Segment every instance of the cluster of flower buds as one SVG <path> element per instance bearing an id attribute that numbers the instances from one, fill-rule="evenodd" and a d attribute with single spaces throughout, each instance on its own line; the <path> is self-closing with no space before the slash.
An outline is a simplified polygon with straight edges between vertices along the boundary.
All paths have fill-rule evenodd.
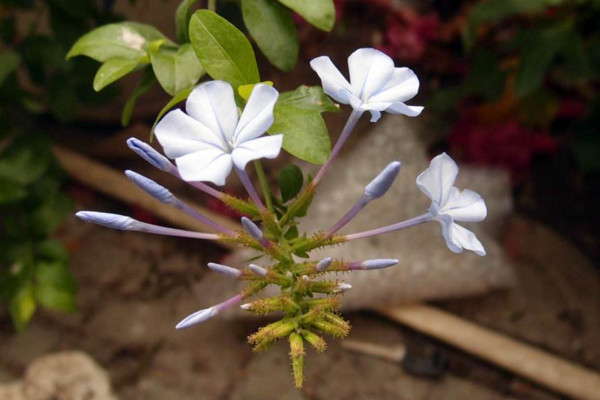
<path id="1" fill-rule="evenodd" d="M 76 213 L 81 219 L 116 229 L 235 243 L 256 250 L 270 260 L 262 265 L 250 264 L 242 269 L 214 263 L 207 264 L 211 270 L 233 279 L 246 281 L 247 285 L 241 292 L 220 303 L 193 313 L 178 323 L 175 328 L 187 328 L 207 320 L 236 305 L 249 312 L 262 315 L 277 312 L 283 314 L 281 319 L 265 326 L 247 338 L 257 351 L 262 351 L 279 339 L 288 337 L 296 386 L 303 385 L 304 341 L 322 352 L 327 345 L 321 335 L 345 337 L 351 326 L 338 313 L 342 294 L 352 288 L 348 283 L 326 277 L 330 273 L 387 268 L 399 262 L 393 258 L 356 261 L 324 259 L 310 260 L 310 250 L 399 230 L 430 221 L 439 221 L 443 236 L 451 252 L 460 252 L 465 249 L 484 255 L 484 248 L 474 234 L 456 223 L 480 221 L 486 217 L 486 204 L 477 193 L 468 190 L 460 191 L 453 185 L 459 170 L 456 164 L 446 153 L 435 157 L 428 168 L 415 180 L 421 191 L 432 200 L 428 211 L 411 219 L 367 231 L 344 235 L 338 234 L 363 208 L 386 193 L 400 171 L 401 162 L 393 161 L 367 185 L 357 202 L 330 228 L 311 235 L 297 234 L 291 237 L 284 233 L 297 228 L 296 220 L 308 206 L 319 183 L 364 112 L 369 110 L 372 122 L 376 122 L 383 112 L 413 116 L 419 115 L 423 107 L 409 106 L 403 103 L 416 95 L 420 82 L 409 68 L 396 68 L 389 57 L 374 49 L 359 49 L 349 57 L 350 82 L 345 79 L 327 56 L 314 59 L 310 64 L 321 78 L 324 92 L 339 102 L 350 105 L 353 110 L 328 160 L 313 179 L 288 204 L 284 212 L 274 210 L 268 201 L 264 204 L 245 171 L 248 161 L 276 157 L 281 150 L 283 135 L 263 135 L 274 121 L 273 110 L 279 92 L 264 83 L 255 85 L 239 118 L 232 86 L 219 80 L 201 84 L 192 91 L 186 102 L 186 113 L 180 110 L 170 111 L 156 126 L 155 133 L 167 157 L 137 139 L 128 140 L 129 147 L 150 164 L 179 178 L 246 216 L 241 219 L 242 230 L 233 231 L 200 214 L 159 184 L 132 171 L 126 171 L 127 177 L 148 194 L 202 222 L 214 231 L 210 233 L 188 231 L 148 224 L 121 215 L 84 211 Z M 249 200 L 240 199 L 223 193 L 208 184 L 222 186 L 233 169 L 248 192 Z M 277 296 L 244 302 L 271 284 L 281 289 Z M 268 189 L 268 183 L 261 180 L 261 186 Z M 272 194 L 265 189 L 265 200 Z"/>

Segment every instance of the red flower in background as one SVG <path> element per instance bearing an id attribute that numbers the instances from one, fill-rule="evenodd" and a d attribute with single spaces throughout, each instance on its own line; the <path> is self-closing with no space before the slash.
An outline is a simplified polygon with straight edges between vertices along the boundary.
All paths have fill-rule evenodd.
<path id="1" fill-rule="evenodd" d="M 448 139 L 451 147 L 458 150 L 462 155 L 464 160 L 478 165 L 502 167 L 509 169 L 514 184 L 521 184 L 527 179 L 534 156 L 538 154 L 550 154 L 555 153 L 558 147 L 558 142 L 546 131 L 535 131 L 522 126 L 514 117 L 504 121 L 485 124 L 478 122 L 472 113 L 465 112 L 453 128 Z"/>
<path id="2" fill-rule="evenodd" d="M 391 57 L 401 60 L 411 62 L 417 62 L 422 58 L 430 42 L 437 39 L 440 27 L 440 20 L 438 15 L 433 13 L 425 15 L 420 15 L 410 9 L 401 9 L 389 15 L 386 22 L 386 28 L 383 41 L 379 48 Z"/>

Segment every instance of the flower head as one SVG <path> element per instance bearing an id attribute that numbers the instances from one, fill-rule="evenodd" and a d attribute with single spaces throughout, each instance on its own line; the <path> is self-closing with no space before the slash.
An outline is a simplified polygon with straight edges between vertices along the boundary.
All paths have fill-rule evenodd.
<path id="1" fill-rule="evenodd" d="M 275 158 L 281 150 L 283 135 L 277 135 L 261 137 L 273 123 L 273 108 L 278 97 L 278 92 L 270 86 L 258 83 L 254 88 L 242 113 L 239 117 L 232 86 L 222 81 L 212 81 L 200 85 L 193 90 L 186 102 L 186 113 L 180 110 L 171 111 L 159 122 L 154 131 L 167 156 L 175 160 L 181 178 L 186 181 L 206 181 L 223 186 L 233 166 L 243 170 L 249 161 L 261 158 Z"/>
<path id="2" fill-rule="evenodd" d="M 348 59 L 350 82 L 348 82 L 327 56 L 317 57 L 311 61 L 311 67 L 321 77 L 324 92 L 340 103 L 351 105 L 355 109 L 371 112 L 371 122 L 376 122 L 384 111 L 394 114 L 403 114 L 409 116 L 418 116 L 424 107 L 408 106 L 404 102 L 412 98 L 417 94 L 419 87 L 419 80 L 411 69 L 404 67 L 395 69 L 393 61 L 390 57 L 379 51 L 371 48 L 363 48 L 352 53 Z"/>
<path id="3" fill-rule="evenodd" d="M 441 223 L 443 235 L 450 250 L 456 253 L 462 252 L 463 249 L 471 250 L 480 255 L 485 255 L 485 251 L 481 243 L 472 232 L 455 223 L 455 221 L 464 222 L 477 222 L 482 220 L 486 217 L 487 209 L 484 201 L 480 195 L 470 190 L 461 191 L 453 185 L 458 173 L 458 166 L 445 152 L 432 159 L 429 168 L 419 175 L 416 182 L 420 190 L 428 196 L 432 201 L 429 211 L 433 218 Z"/>

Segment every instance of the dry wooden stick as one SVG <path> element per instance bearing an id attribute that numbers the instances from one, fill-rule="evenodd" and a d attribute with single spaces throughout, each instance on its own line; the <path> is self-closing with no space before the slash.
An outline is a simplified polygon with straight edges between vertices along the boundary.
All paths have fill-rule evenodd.
<path id="1" fill-rule="evenodd" d="M 72 178 L 96 190 L 129 204 L 142 207 L 162 219 L 183 228 L 200 231 L 213 231 L 209 227 L 173 208 L 165 205 L 148 195 L 126 178 L 123 174 L 100 163 L 74 152 L 58 146 L 53 146 L 53 152 L 63 168 Z M 190 201 L 185 202 L 200 213 L 224 226 L 233 230 L 240 230 L 242 226 L 235 222 L 221 216 Z M 218 243 L 229 247 L 226 243 Z"/>
<path id="2" fill-rule="evenodd" d="M 380 309 L 376 311 L 394 320 L 463 350 L 534 382 L 575 399 L 588 400 L 600 400 L 600 375 L 595 372 L 501 334 L 497 333 L 466 320 L 430 306 L 422 305 L 408 305 L 399 307 Z"/>

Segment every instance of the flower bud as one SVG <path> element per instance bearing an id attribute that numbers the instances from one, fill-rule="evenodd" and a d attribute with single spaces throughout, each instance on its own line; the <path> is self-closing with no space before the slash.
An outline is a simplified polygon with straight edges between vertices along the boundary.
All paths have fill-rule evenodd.
<path id="1" fill-rule="evenodd" d="M 128 147 L 132 150 L 139 156 L 153 166 L 161 170 L 168 172 L 173 173 L 177 171 L 176 167 L 164 156 L 158 152 L 147 143 L 143 142 L 136 138 L 129 138 L 127 142 Z"/>
<path id="2" fill-rule="evenodd" d="M 252 221 L 249 218 L 245 217 L 241 217 L 241 222 L 246 231 L 254 238 L 260 242 L 263 238 L 263 234 L 260 228 Z"/>
<path id="3" fill-rule="evenodd" d="M 125 216 L 116 214 L 99 212 L 89 211 L 81 211 L 74 214 L 80 219 L 87 222 L 91 222 L 102 226 L 114 229 L 123 230 L 130 230 L 134 229 L 138 221 L 130 217 Z"/>
<path id="4" fill-rule="evenodd" d="M 323 259 L 316 264 L 316 270 L 320 272 L 324 271 L 331 266 L 332 260 L 332 258 L 330 257 L 326 257 L 328 258 Z"/>
<path id="5" fill-rule="evenodd" d="M 167 204 L 171 204 L 175 201 L 175 196 L 167 189 L 160 185 L 154 181 L 139 174 L 133 171 L 128 170 L 124 173 L 129 179 L 141 189 L 150 195 L 163 203 Z"/>
<path id="6" fill-rule="evenodd" d="M 396 265 L 399 261 L 396 259 L 371 259 L 373 260 L 368 260 L 361 262 L 362 269 L 370 270 L 375 269 L 380 269 L 385 268 Z"/>
<path id="7" fill-rule="evenodd" d="M 236 279 L 240 277 L 242 273 L 241 271 L 235 268 L 228 266 L 216 263 L 208 263 L 207 265 L 211 270 Z"/>
<path id="8" fill-rule="evenodd" d="M 254 264 L 250 264 L 249 267 L 250 270 L 255 274 L 259 276 L 265 277 L 267 275 L 268 271 L 264 268 L 258 265 Z"/>
<path id="9" fill-rule="evenodd" d="M 389 189 L 394 181 L 399 172 L 402 164 L 398 161 L 394 161 L 386 166 L 380 174 L 375 178 L 366 186 L 364 191 L 365 195 L 372 199 L 376 199 L 383 196 Z"/>

